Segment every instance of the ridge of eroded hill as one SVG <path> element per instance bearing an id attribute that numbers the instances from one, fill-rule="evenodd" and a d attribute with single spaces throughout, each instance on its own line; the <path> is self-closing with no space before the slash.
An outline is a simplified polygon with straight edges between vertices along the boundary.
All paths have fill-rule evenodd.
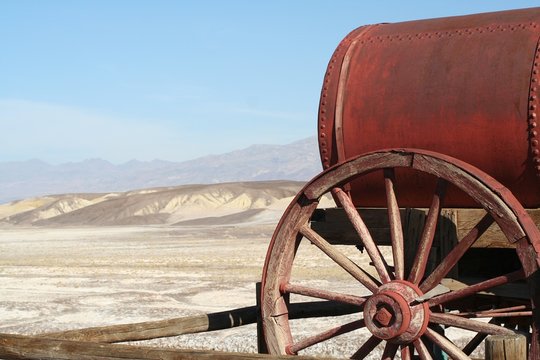
<path id="1" fill-rule="evenodd" d="M 242 182 L 155 188 L 109 193 L 83 193 L 52 195 L 16 201 L 0 205 L 0 224 L 7 226 L 110 226 L 133 225 L 201 225 L 230 224 L 252 222 L 276 222 L 304 183 L 295 181 L 262 181 L 258 182 Z"/>

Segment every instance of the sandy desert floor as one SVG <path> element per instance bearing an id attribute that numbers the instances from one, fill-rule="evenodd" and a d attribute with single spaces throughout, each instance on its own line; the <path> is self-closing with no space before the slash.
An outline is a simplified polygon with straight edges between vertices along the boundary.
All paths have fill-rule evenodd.
<path id="1" fill-rule="evenodd" d="M 3 229 L 0 233 L 0 274 L 2 281 L 0 300 L 1 332 L 35 332 L 127 322 L 162 319 L 200 312 L 212 312 L 255 304 L 254 285 L 259 279 L 271 228 L 259 227 L 238 229 L 224 227 L 212 229 L 157 227 L 119 227 L 46 229 L 42 228 L 14 229 Z"/>
<path id="2" fill-rule="evenodd" d="M 0 332 L 8 333 L 31 334 L 113 324 L 121 324 L 175 318 L 190 315 L 222 311 L 255 304 L 255 283 L 260 280 L 265 255 L 274 227 L 271 223 L 255 225 L 200 227 L 149 226 L 131 227 L 55 228 L 22 227 L 3 228 L 0 232 L 0 276 L 1 280 L 0 303 Z M 328 259 L 323 258 L 313 245 L 301 246 L 293 277 L 303 284 L 335 289 L 352 294 L 367 294 L 350 277 Z M 230 351 L 257 352 L 256 329 L 254 324 L 228 330 L 145 341 L 145 345 L 186 348 L 212 349 Z M 307 354 L 337 356 L 354 353 L 368 334 L 355 332 L 311 348 Z M 322 331 L 337 324 L 354 320 L 356 315 L 329 320 L 312 319 L 297 321 L 293 326 L 298 335 L 309 331 Z"/>

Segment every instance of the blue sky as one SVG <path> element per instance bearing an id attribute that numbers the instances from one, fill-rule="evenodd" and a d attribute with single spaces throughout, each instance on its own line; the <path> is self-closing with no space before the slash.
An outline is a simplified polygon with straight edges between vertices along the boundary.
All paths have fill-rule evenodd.
<path id="1" fill-rule="evenodd" d="M 465 1 L 342 1 L 168 0 L 64 0 L 1 0 L 0 9 L 0 161 L 16 161 L 38 158 L 54 164 L 99 157 L 119 164 L 132 159 L 147 160 L 158 159 L 178 161 L 239 149 L 255 143 L 284 144 L 316 134 L 316 118 L 320 89 L 327 62 L 338 43 L 348 32 L 361 25 L 382 22 L 392 22 L 536 6 L 536 1 Z"/>

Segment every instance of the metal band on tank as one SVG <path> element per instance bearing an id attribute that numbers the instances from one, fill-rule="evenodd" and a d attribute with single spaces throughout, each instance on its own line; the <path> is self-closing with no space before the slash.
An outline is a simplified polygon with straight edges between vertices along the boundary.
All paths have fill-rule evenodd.
<path id="1" fill-rule="evenodd" d="M 536 48 L 533 66 L 531 75 L 531 79 L 529 91 L 528 117 L 529 125 L 529 140 L 531 151 L 533 158 L 533 163 L 536 170 L 536 175 L 540 177 L 540 153 L 537 127 L 538 123 L 537 113 L 539 104 L 538 95 L 540 83 L 539 84 L 540 72 L 540 38 L 536 47 Z"/>
<path id="2" fill-rule="evenodd" d="M 533 22 L 529 23 L 515 23 L 481 26 L 479 27 L 463 28 L 456 30 L 449 30 L 429 31 L 413 33 L 399 33 L 386 35 L 370 36 L 360 41 L 361 44 L 390 42 L 395 41 L 411 41 L 435 39 L 441 39 L 447 37 L 472 35 L 475 33 L 481 33 L 488 32 L 492 33 L 499 32 L 524 30 L 528 28 L 535 28 L 539 25 Z"/>
<path id="3" fill-rule="evenodd" d="M 337 141 L 339 145 L 336 144 L 336 149 L 343 147 L 342 136 L 342 132 L 338 141 L 331 138 L 335 126 L 332 126 L 335 120 L 335 103 L 329 103 L 329 91 L 338 85 L 334 80 L 336 70 L 341 71 L 342 62 L 350 44 L 365 33 L 365 31 L 378 25 L 367 25 L 354 30 L 343 39 L 336 49 L 329 63 L 324 79 L 319 109 L 319 127 L 318 131 L 319 135 L 319 147 L 323 168 L 325 169 L 331 166 L 331 149 L 330 145 L 332 141 Z M 333 118 L 329 121 L 329 116 Z"/>
<path id="4" fill-rule="evenodd" d="M 358 43 L 359 39 L 366 32 L 364 31 L 352 42 L 346 52 L 341 68 L 338 83 L 338 89 L 336 98 L 335 119 L 334 117 L 335 138 L 338 164 L 346 159 L 343 130 L 343 109 L 347 78 L 348 78 L 348 72 L 352 53 Z"/>

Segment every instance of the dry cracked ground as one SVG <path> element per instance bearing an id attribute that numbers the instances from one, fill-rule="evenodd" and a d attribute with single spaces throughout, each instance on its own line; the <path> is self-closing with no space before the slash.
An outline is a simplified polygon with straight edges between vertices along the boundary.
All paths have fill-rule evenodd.
<path id="1" fill-rule="evenodd" d="M 62 195 L 0 205 L 0 279 L 0 333 L 33 334 L 98 326 L 170 319 L 255 305 L 255 283 L 259 281 L 269 241 L 281 214 L 301 185 L 297 183 L 268 183 L 264 185 L 237 185 L 157 189 L 127 193 L 90 195 L 80 194 Z M 293 277 L 302 284 L 362 295 L 366 293 L 347 274 L 326 258 L 313 245 L 301 245 Z M 251 352 L 257 352 L 256 327 L 251 325 L 216 332 L 178 336 L 141 342 L 153 346 Z M 360 330 L 310 348 L 305 354 L 340 357 L 354 353 L 368 334 Z M 357 314 L 339 318 L 299 320 L 294 322 L 293 327 L 298 337 L 354 320 Z M 343 251 L 353 258 L 358 251 L 353 247 L 344 247 Z M 199 195 L 187 199 L 187 193 Z M 372 358 L 381 358 L 375 352 Z"/>

